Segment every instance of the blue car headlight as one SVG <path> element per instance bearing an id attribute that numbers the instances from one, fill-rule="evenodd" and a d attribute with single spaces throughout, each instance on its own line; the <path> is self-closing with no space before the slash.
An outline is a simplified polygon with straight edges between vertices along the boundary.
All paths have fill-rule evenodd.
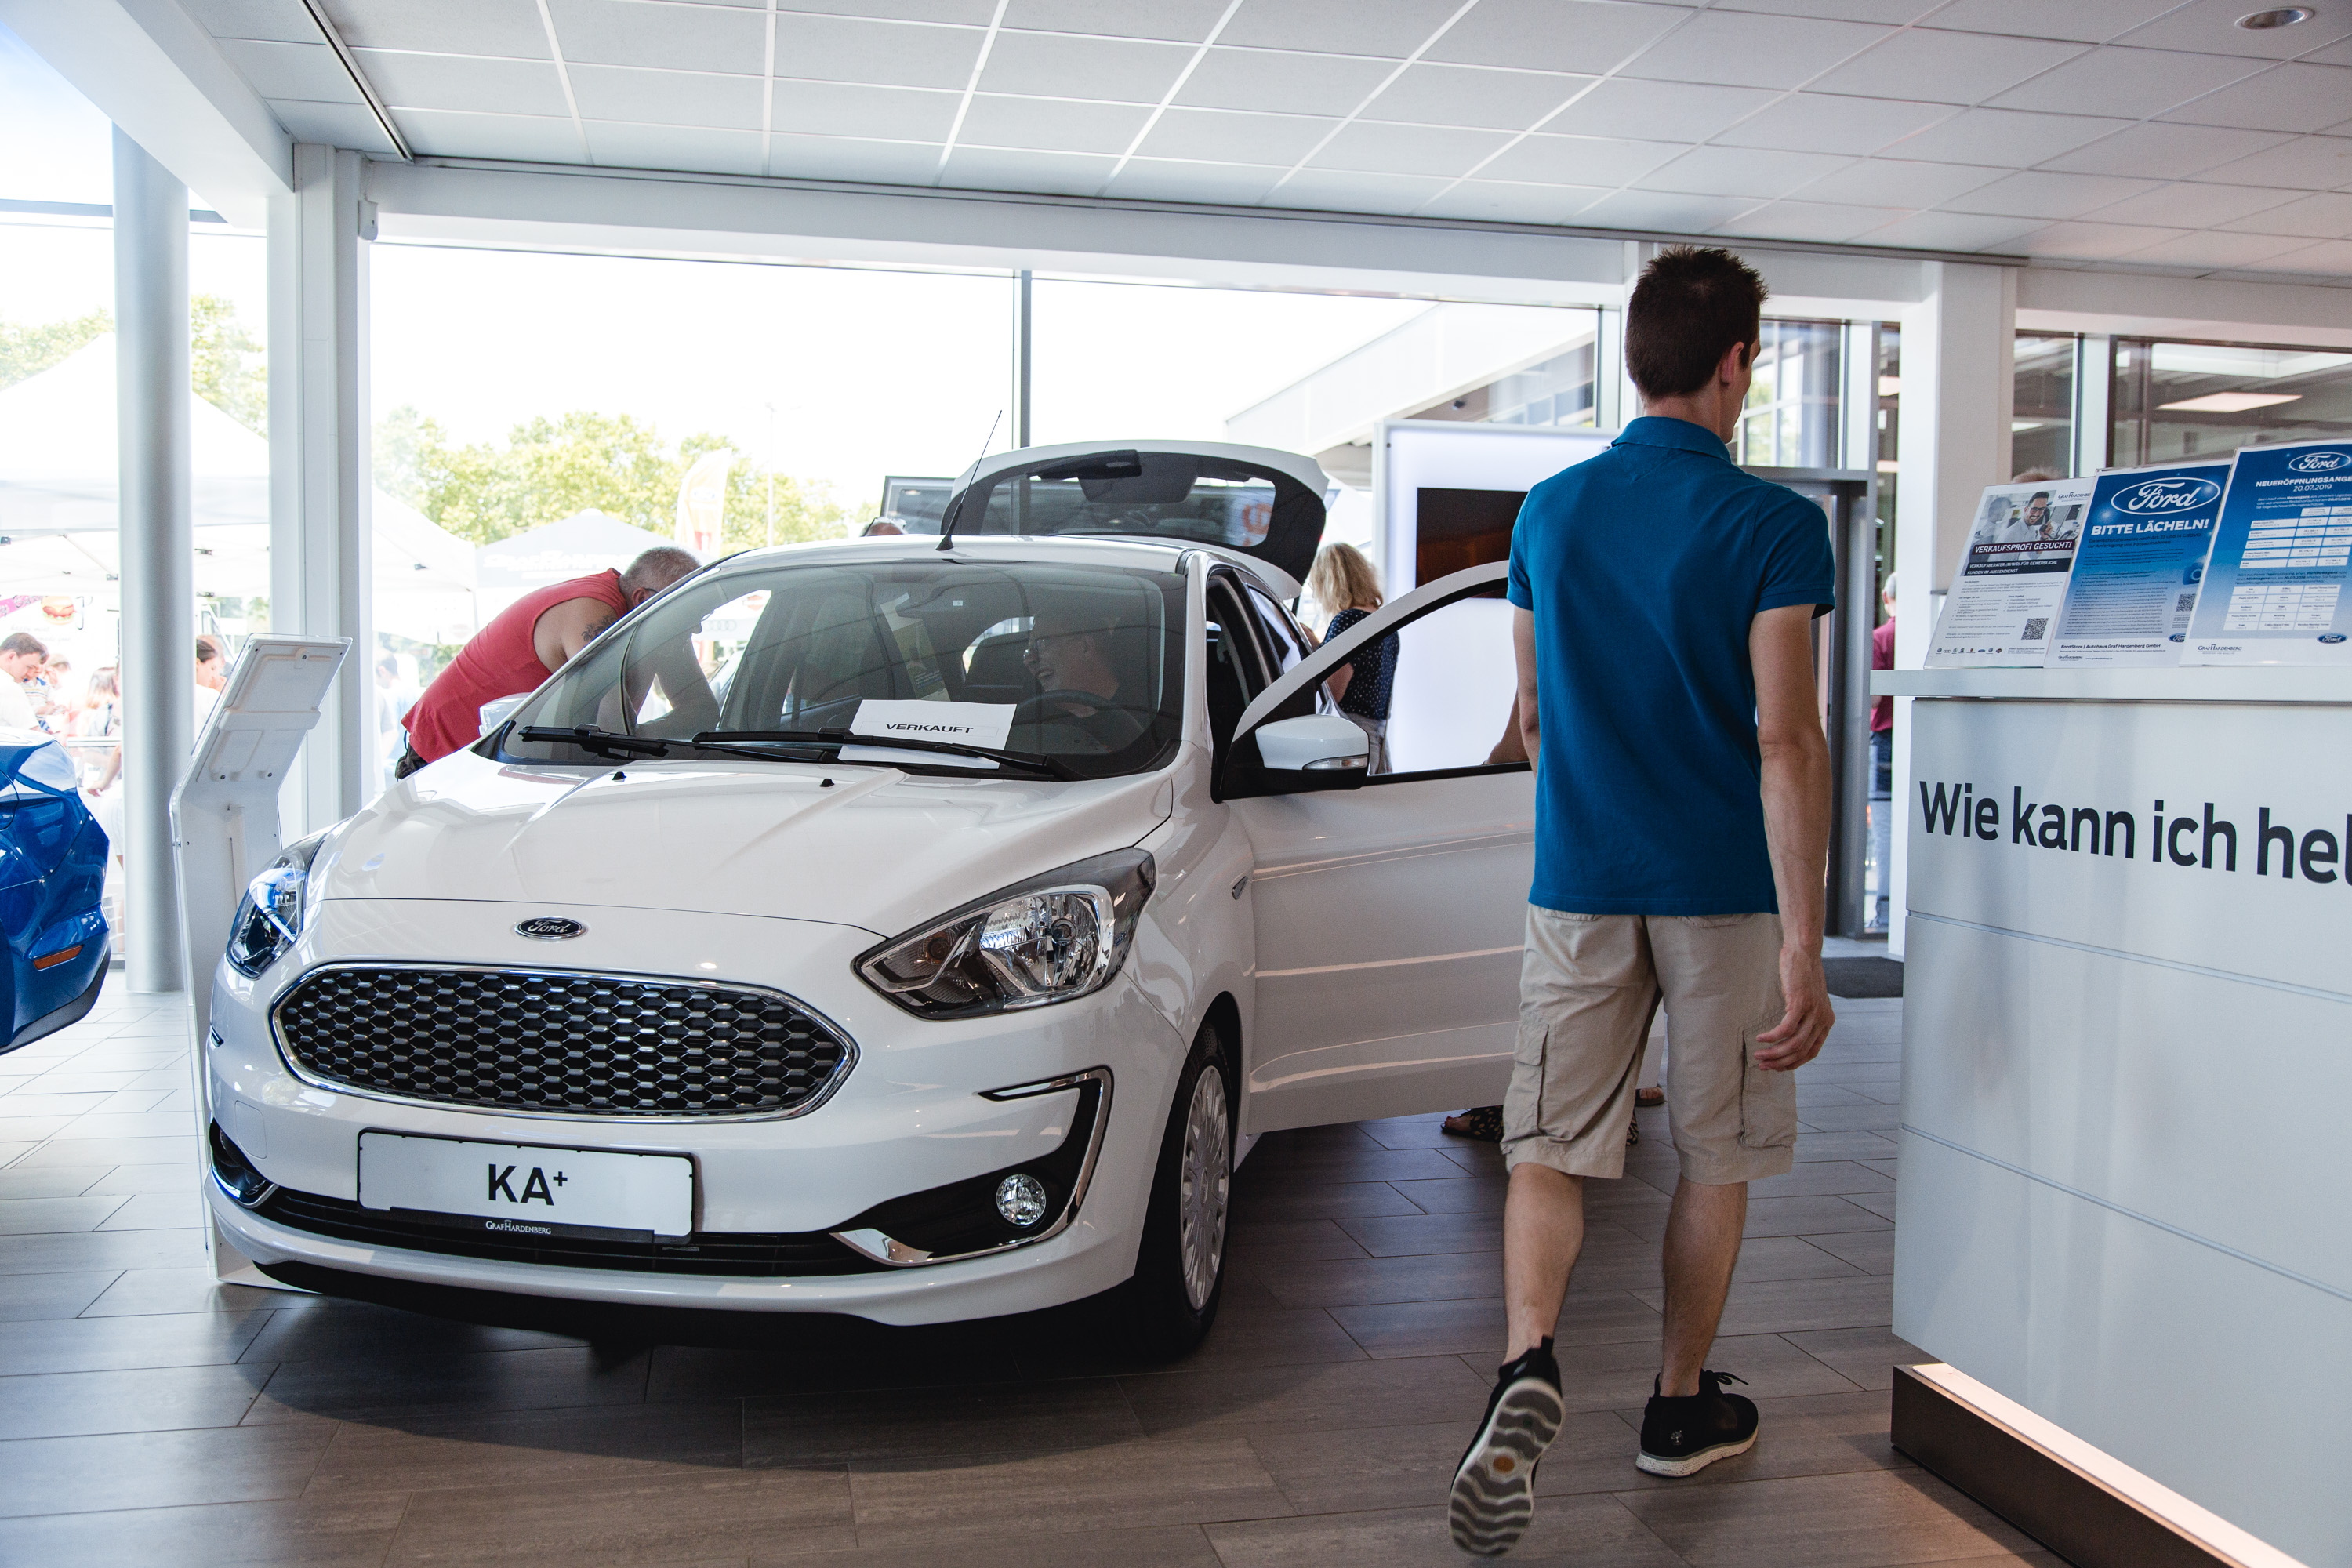
<path id="1" fill-rule="evenodd" d="M 328 835 L 322 831 L 289 846 L 250 882 L 234 919 L 226 950 L 227 962 L 240 973 L 256 978 L 293 946 L 304 928 L 310 909 L 307 892 L 311 864 Z"/>

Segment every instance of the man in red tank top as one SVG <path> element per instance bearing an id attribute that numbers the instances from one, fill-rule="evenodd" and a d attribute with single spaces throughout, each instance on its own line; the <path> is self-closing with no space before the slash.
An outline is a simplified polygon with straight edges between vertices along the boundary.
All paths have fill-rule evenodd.
<path id="1" fill-rule="evenodd" d="M 697 558 L 680 548 L 658 547 L 645 552 L 624 572 L 607 571 L 535 590 L 501 612 L 468 641 L 402 720 L 409 743 L 394 772 L 401 778 L 471 743 L 480 735 L 479 710 L 487 702 L 533 690 L 621 616 L 698 568 Z"/>

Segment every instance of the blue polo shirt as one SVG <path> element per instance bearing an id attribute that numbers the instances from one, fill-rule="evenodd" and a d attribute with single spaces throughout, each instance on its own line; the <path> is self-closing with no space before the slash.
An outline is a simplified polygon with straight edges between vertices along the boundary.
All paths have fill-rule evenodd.
<path id="1" fill-rule="evenodd" d="M 1508 598 L 1535 617 L 1540 733 L 1532 904 L 1569 912 L 1702 915 L 1777 911 L 1761 799 L 1749 625 L 1759 611 L 1806 603 L 1823 612 L 1834 604 L 1834 560 L 1823 509 L 1785 488 L 1744 473 L 1713 433 L 1685 420 L 1655 416 L 1634 419 L 1607 451 L 1538 484 L 1528 495 L 1513 533 Z"/>

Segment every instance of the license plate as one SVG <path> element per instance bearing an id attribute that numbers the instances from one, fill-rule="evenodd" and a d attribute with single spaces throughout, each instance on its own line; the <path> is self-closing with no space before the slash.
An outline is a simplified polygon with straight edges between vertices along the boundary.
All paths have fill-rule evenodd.
<path id="1" fill-rule="evenodd" d="M 684 1156 L 522 1145 L 364 1131 L 359 1139 L 359 1201 L 362 1206 L 445 1218 L 464 1228 L 517 1237 L 607 1234 L 680 1237 L 692 1232 L 693 1163 Z"/>

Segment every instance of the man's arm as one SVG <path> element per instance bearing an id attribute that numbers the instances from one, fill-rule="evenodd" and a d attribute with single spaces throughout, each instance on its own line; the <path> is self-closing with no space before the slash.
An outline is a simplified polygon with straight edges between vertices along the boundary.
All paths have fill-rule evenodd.
<path id="1" fill-rule="evenodd" d="M 1539 719 L 1538 706 L 1537 642 L 1535 620 L 1532 611 L 1513 606 L 1513 635 L 1517 680 L 1516 717 L 1526 759 L 1533 771 L 1539 768 Z"/>
<path id="2" fill-rule="evenodd" d="M 534 623 L 532 636 L 534 652 L 547 668 L 557 671 L 583 647 L 611 626 L 617 617 L 609 605 L 592 597 L 565 600 L 544 611 Z"/>
<path id="3" fill-rule="evenodd" d="M 1780 1023 L 1759 1036 L 1758 1065 L 1769 1070 L 1793 1070 L 1817 1056 L 1834 1020 L 1822 964 L 1831 794 L 1829 748 L 1817 709 L 1811 651 L 1812 605 L 1798 605 L 1761 612 L 1750 625 L 1750 656 L 1756 681 L 1762 795 L 1768 843 L 1782 925 L 1780 967 L 1786 1007 Z"/>

